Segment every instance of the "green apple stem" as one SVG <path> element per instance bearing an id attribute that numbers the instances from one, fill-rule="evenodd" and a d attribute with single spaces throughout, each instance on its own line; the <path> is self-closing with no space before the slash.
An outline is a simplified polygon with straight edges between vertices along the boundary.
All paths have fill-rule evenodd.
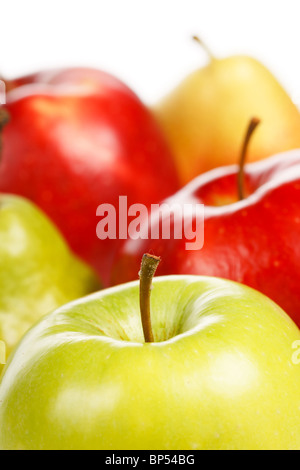
<path id="1" fill-rule="evenodd" d="M 246 160 L 246 156 L 249 143 L 251 137 L 254 131 L 260 122 L 261 121 L 257 118 L 252 118 L 249 123 L 245 137 L 243 143 L 240 160 L 239 166 L 238 179 L 238 193 L 239 199 L 240 201 L 244 199 L 245 199 L 246 195 L 245 188 L 245 180 L 244 169 Z"/>
<path id="2" fill-rule="evenodd" d="M 150 300 L 152 285 L 152 280 L 158 266 L 160 262 L 160 257 L 155 256 L 150 254 L 144 254 L 142 260 L 141 266 L 139 274 L 140 280 L 140 308 L 142 324 L 145 342 L 147 343 L 154 342 L 154 338 L 152 329 L 151 320 Z"/>
<path id="3" fill-rule="evenodd" d="M 192 36 L 193 41 L 194 40 L 201 45 L 201 46 L 205 51 L 208 55 L 211 61 L 217 60 L 215 56 L 205 43 L 197 36 Z"/>

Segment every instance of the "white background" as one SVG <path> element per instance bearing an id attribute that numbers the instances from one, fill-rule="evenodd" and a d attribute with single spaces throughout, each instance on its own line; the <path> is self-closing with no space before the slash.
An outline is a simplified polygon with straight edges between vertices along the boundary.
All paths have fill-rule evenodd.
<path id="1" fill-rule="evenodd" d="M 276 76 L 284 86 L 295 102 L 300 102 L 300 0 L 149 0 L 5 0 L 1 0 L 0 7 L 0 73 L 10 78 L 25 73 L 56 66 L 86 65 L 101 68 L 116 75 L 128 84 L 146 103 L 153 104 L 191 71 L 205 64 L 207 60 L 205 53 L 190 37 L 194 34 L 201 36 L 218 57 L 239 53 L 244 53 L 252 55 L 263 62 Z"/>

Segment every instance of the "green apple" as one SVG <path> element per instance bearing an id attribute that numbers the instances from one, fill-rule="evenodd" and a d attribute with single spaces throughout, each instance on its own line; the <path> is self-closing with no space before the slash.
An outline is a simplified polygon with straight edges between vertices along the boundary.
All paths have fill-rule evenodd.
<path id="1" fill-rule="evenodd" d="M 31 325 L 43 315 L 72 300 L 83 296 L 94 291 L 99 288 L 99 282 L 92 270 L 72 254 L 65 241 L 49 219 L 37 208 L 30 202 L 17 196 L 1 194 L 0 199 L 0 340 L 6 344 L 6 355 L 9 355 L 15 345 Z"/>
<path id="2" fill-rule="evenodd" d="M 0 449 L 80 449 L 128 450 L 263 449 L 300 449 L 300 367 L 292 363 L 292 345 L 300 339 L 300 332 L 290 318 L 275 304 L 265 296 L 245 286 L 222 279 L 182 275 L 157 277 L 153 282 L 151 298 L 151 324 L 153 341 L 145 342 L 139 308 L 139 283 L 134 282 L 107 289 L 71 303 L 46 316 L 27 333 L 13 353 L 4 371 L 0 388 Z M 146 310 L 150 294 L 141 303 L 141 310 Z"/>

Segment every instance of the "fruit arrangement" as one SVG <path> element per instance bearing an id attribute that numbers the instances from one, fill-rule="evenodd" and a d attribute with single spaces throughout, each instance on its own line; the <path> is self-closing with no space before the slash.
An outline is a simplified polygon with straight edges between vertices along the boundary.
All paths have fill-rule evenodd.
<path id="1" fill-rule="evenodd" d="M 156 106 L 149 107 L 121 80 L 105 72 L 87 67 L 44 71 L 12 80 L 5 80 L 6 102 L 0 109 L 0 355 L 2 371 L 0 381 L 0 449 L 5 450 L 251 450 L 300 450 L 300 213 L 300 111 L 270 71 L 253 57 L 240 56 L 217 59 L 208 51 L 210 64 L 194 72 Z"/>

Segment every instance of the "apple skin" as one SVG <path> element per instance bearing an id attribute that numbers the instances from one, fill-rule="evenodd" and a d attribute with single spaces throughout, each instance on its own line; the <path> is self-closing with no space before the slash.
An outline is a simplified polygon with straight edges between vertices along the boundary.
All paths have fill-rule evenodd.
<path id="1" fill-rule="evenodd" d="M 299 241 L 300 219 L 300 149 L 273 156 L 263 161 L 249 164 L 245 168 L 245 184 L 247 197 L 241 201 L 237 200 L 237 182 L 238 166 L 229 166 L 220 168 L 201 175 L 165 202 L 171 205 L 176 203 L 182 206 L 187 203 L 200 203 L 205 205 L 204 229 L 204 245 L 201 250 L 189 251 L 185 249 L 186 241 L 173 238 L 174 231 L 172 226 L 170 240 L 151 240 L 149 234 L 149 240 L 128 240 L 117 257 L 112 279 L 112 285 L 136 279 L 142 253 L 152 252 L 163 258 L 156 275 L 181 274 L 190 274 L 214 276 L 228 279 L 245 284 L 264 293 L 282 307 L 300 327 L 300 291 L 299 287 L 300 267 L 300 246 Z"/>
<path id="2" fill-rule="evenodd" d="M 206 66 L 195 71 L 188 76 L 152 109 L 168 141 L 176 161 L 182 186 L 199 175 L 217 167 L 236 163 L 239 159 L 240 151 L 240 142 L 251 116 L 258 116 L 261 120 L 261 124 L 254 136 L 249 147 L 248 161 L 252 162 L 267 158 L 271 155 L 300 147 L 300 113 L 290 96 L 269 70 L 260 62 L 254 58 L 242 55 L 236 55 L 223 58 L 212 58 Z"/>
<path id="3" fill-rule="evenodd" d="M 87 265 L 71 252 L 66 242 L 54 225 L 35 205 L 19 196 L 0 194 L 0 340 L 5 342 L 7 358 L 25 332 L 42 316 L 66 303 L 100 289 L 101 284 L 94 271 Z"/>
<path id="4" fill-rule="evenodd" d="M 292 344 L 300 339 L 300 331 L 289 317 L 267 297 L 247 287 L 221 279 L 196 276 L 168 276 L 154 279 L 152 295 L 152 321 L 155 343 L 144 343 L 139 310 L 139 290 L 137 281 L 105 290 L 69 304 L 45 317 L 27 333 L 11 357 L 4 371 L 0 388 L 0 449 L 37 449 L 172 450 L 207 449 L 211 450 L 300 449 L 300 368 L 292 363 Z"/>
<path id="5" fill-rule="evenodd" d="M 75 68 L 65 70 L 49 71 L 25 77 L 6 83 L 8 91 L 6 108 L 11 119 L 3 131 L 3 149 L 0 168 L 0 191 L 21 195 L 33 201 L 52 219 L 68 241 L 73 251 L 94 267 L 105 285 L 108 280 L 115 252 L 120 240 L 99 240 L 96 235 L 97 218 L 96 209 L 101 203 L 108 203 L 118 207 L 118 195 L 128 196 L 128 204 L 141 203 L 147 206 L 168 196 L 178 189 L 177 175 L 174 162 L 165 140 L 152 114 L 136 95 L 124 84 L 116 78 L 99 70 Z"/>

